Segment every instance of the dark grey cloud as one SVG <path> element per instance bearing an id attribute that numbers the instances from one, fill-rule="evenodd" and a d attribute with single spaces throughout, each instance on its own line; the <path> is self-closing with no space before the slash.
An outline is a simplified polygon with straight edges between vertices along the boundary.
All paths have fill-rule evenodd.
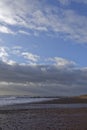
<path id="1" fill-rule="evenodd" d="M 0 89 L 2 93 L 2 90 L 4 95 L 4 91 L 10 94 L 25 94 L 45 96 L 50 95 L 50 96 L 57 95 L 71 95 L 82 94 L 87 92 L 87 70 L 86 68 L 66 67 L 57 67 L 54 65 L 21 65 L 17 64 L 13 65 L 9 65 L 3 62 L 0 62 Z"/>

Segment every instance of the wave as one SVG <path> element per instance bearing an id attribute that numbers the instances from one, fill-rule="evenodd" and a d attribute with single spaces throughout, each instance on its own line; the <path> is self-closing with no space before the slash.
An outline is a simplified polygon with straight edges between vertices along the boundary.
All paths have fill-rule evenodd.
<path id="1" fill-rule="evenodd" d="M 0 106 L 10 105 L 17 104 L 28 103 L 32 103 L 44 101 L 52 100 L 54 98 L 37 98 L 23 97 L 9 96 L 5 97 L 0 97 Z"/>

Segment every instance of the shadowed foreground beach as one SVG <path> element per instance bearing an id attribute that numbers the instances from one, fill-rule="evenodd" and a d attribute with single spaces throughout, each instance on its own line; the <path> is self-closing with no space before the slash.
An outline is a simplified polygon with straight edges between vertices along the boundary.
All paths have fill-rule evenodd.
<path id="1" fill-rule="evenodd" d="M 5 106 L 5 111 L 4 109 L 0 109 L 0 130 L 87 130 L 87 108 L 54 108 L 44 108 L 22 109 L 17 109 L 17 105 L 16 105 L 15 109 L 10 106 L 10 110 L 8 106 L 7 108 L 8 108 L 7 110 Z"/>
<path id="2" fill-rule="evenodd" d="M 44 109 L 22 110 L 18 110 L 4 111 L 0 111 L 0 130 L 87 130 L 87 109 L 83 108 L 84 109 L 80 108 L 82 109 L 78 108 L 80 109 Z"/>

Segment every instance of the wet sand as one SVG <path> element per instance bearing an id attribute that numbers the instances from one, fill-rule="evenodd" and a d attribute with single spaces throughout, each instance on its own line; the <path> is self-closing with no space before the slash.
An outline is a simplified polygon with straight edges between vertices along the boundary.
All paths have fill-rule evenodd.
<path id="1" fill-rule="evenodd" d="M 42 109 L 44 108 L 35 109 L 37 108 L 29 109 L 17 109 L 17 105 L 16 104 L 16 109 L 11 109 L 6 110 L 6 106 L 5 109 L 0 109 L 0 130 L 87 130 L 87 108 L 51 108 L 47 109 L 49 108 Z M 9 107 L 11 108 L 11 106 Z M 8 106 L 7 108 L 9 108 Z M 53 101 L 52 102 L 53 104 Z"/>
<path id="2" fill-rule="evenodd" d="M 69 97 L 64 98 L 66 97 L 63 98 L 55 99 L 47 101 L 44 101 L 43 103 L 46 104 L 75 104 L 76 103 L 77 104 L 82 103 L 82 104 L 86 103 L 87 105 L 87 96 L 86 98 L 78 97 L 71 97 L 67 98 Z M 40 103 L 39 101 L 39 104 L 42 103 L 41 101 Z"/>

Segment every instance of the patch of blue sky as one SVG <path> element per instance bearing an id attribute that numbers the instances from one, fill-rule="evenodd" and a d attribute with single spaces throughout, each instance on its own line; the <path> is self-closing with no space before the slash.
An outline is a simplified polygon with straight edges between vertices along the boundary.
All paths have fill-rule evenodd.
<path id="1" fill-rule="evenodd" d="M 75 2 L 70 2 L 72 3 L 68 6 L 70 10 L 71 9 L 73 10 L 80 15 L 87 16 L 87 4 L 81 3 L 77 3 L 74 1 Z"/>

